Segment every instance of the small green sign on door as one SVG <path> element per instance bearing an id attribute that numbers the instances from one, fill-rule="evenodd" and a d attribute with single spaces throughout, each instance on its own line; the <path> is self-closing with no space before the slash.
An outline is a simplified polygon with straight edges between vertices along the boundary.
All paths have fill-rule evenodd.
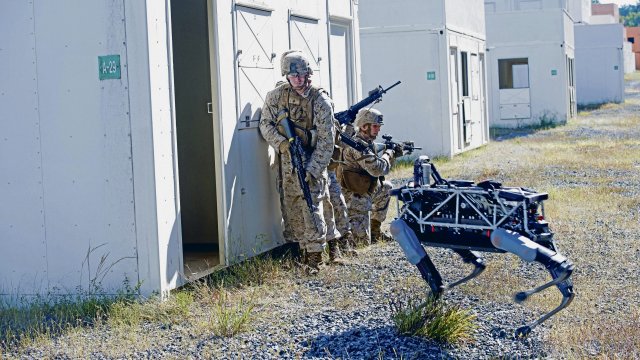
<path id="1" fill-rule="evenodd" d="M 98 60 L 99 68 L 98 66 L 99 78 L 100 80 L 113 79 L 121 79 L 121 72 L 120 55 L 107 55 L 105 56 L 98 56 Z"/>
<path id="2" fill-rule="evenodd" d="M 436 78 L 436 72 L 434 71 L 430 71 L 428 72 L 427 73 L 427 80 L 435 80 Z"/>

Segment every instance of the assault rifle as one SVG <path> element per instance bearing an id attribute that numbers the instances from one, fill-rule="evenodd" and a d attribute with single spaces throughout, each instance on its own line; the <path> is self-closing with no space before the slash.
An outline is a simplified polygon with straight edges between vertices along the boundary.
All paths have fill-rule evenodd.
<path id="1" fill-rule="evenodd" d="M 384 89 L 380 86 L 370 91 L 367 97 L 343 111 L 333 114 L 340 125 L 352 124 L 358 112 L 363 108 L 371 104 L 381 101 L 382 95 L 394 87 L 400 84 L 402 81 L 398 81 L 386 89 Z M 364 154 L 371 150 L 366 143 L 361 142 L 339 130 L 340 140 L 347 145 L 359 151 Z"/>
<path id="2" fill-rule="evenodd" d="M 352 123 L 355 119 L 358 112 L 363 108 L 373 103 L 381 101 L 382 95 L 394 87 L 401 83 L 401 81 L 397 81 L 396 83 L 385 89 L 380 86 L 372 90 L 368 94 L 368 96 L 357 103 L 353 105 L 346 110 L 339 112 L 334 115 L 340 124 L 340 125 L 344 125 Z"/>
<path id="3" fill-rule="evenodd" d="M 413 141 L 405 141 L 401 143 L 397 143 L 392 141 L 392 136 L 387 134 L 386 134 L 381 137 L 386 141 L 383 143 L 374 143 L 373 148 L 376 154 L 387 149 L 393 149 L 398 145 L 402 146 L 403 150 L 406 154 L 410 154 L 416 150 L 422 150 L 422 147 L 416 147 Z M 365 142 L 353 137 L 341 133 L 341 135 L 345 135 L 341 138 L 342 142 L 343 142 L 356 150 L 364 154 L 373 154 L 374 152 L 370 146 Z"/>
<path id="4" fill-rule="evenodd" d="M 411 154 L 414 150 L 422 150 L 422 147 L 418 147 L 414 146 L 414 141 L 406 141 L 399 143 L 392 141 L 392 135 L 386 134 L 381 137 L 386 141 L 381 144 L 375 144 L 380 146 L 376 148 L 379 151 L 389 149 L 394 149 L 398 146 L 402 146 L 403 151 L 407 154 Z"/>
<path id="5" fill-rule="evenodd" d="M 318 209 L 313 203 L 309 186 L 306 181 L 306 172 L 303 161 L 304 157 L 304 152 L 301 140 L 296 134 L 292 124 L 288 117 L 288 110 L 284 109 L 278 113 L 278 120 L 283 126 L 285 134 L 284 134 L 289 142 L 289 147 L 291 158 L 292 166 L 297 175 L 298 181 L 303 193 L 303 196 L 311 214 L 311 218 L 314 219 L 314 212 Z"/>

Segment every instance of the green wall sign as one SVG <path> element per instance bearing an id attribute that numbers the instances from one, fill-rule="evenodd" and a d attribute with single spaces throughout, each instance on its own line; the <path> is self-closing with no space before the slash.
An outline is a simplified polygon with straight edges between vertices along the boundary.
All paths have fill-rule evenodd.
<path id="1" fill-rule="evenodd" d="M 554 76 L 558 75 L 557 74 L 557 70 L 553 69 L 551 71 L 551 75 Z"/>
<path id="2" fill-rule="evenodd" d="M 107 55 L 105 56 L 98 56 L 98 71 L 100 80 L 113 79 L 121 79 L 121 72 L 120 55 Z"/>
<path id="3" fill-rule="evenodd" d="M 434 80 L 436 79 L 436 75 L 435 71 L 430 71 L 428 72 L 427 73 L 427 80 Z"/>

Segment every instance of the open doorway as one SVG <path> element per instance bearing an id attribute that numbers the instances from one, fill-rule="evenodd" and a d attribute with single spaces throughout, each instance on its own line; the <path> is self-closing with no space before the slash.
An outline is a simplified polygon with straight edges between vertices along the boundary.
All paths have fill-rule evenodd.
<path id="1" fill-rule="evenodd" d="M 217 196 L 217 188 L 215 172 L 214 139 L 214 121 L 219 120 L 212 117 L 212 84 L 210 55 L 209 22 L 212 17 L 207 5 L 207 0 L 171 1 L 171 17 L 176 130 L 179 177 L 181 229 L 184 274 L 187 281 L 207 275 L 220 265 L 220 239 L 218 225 Z"/>

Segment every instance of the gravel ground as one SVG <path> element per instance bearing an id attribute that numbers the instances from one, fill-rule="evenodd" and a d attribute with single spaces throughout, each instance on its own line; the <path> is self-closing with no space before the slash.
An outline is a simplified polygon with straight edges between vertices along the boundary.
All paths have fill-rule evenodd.
<path id="1" fill-rule="evenodd" d="M 146 324 L 144 331 L 148 333 L 163 333 L 164 342 L 155 344 L 145 350 L 127 354 L 122 357 L 138 359 L 188 358 L 323 359 L 329 358 L 362 359 L 400 358 L 405 359 L 486 359 L 497 357 L 530 358 L 544 355 L 541 337 L 545 327 L 540 327 L 526 339 L 513 339 L 512 330 L 533 318 L 533 314 L 520 305 L 488 301 L 474 296 L 464 296 L 455 290 L 446 294 L 446 301 L 472 311 L 477 317 L 477 327 L 470 342 L 454 346 L 448 346 L 418 337 L 400 336 L 391 321 L 392 309 L 389 300 L 398 298 L 399 294 L 422 298 L 427 294 L 427 287 L 419 277 L 416 269 L 407 262 L 402 252 L 395 243 L 384 243 L 360 250 L 360 256 L 347 260 L 344 264 L 327 267 L 321 276 L 297 279 L 291 292 L 285 293 L 260 310 L 260 315 L 250 331 L 228 338 L 213 336 L 189 336 L 189 329 L 176 325 L 172 329 L 156 324 Z M 31 348 L 20 357 L 26 359 L 54 358 L 67 359 L 82 357 L 108 359 L 121 357 L 99 352 L 74 353 L 64 349 L 68 344 L 64 336 L 47 348 Z M 438 260 L 444 279 L 457 279 L 467 271 L 459 268 L 460 261 L 445 250 L 430 251 Z M 82 342 L 99 343 L 107 341 L 110 335 L 107 327 L 83 333 Z M 336 306 L 336 299 L 349 298 L 354 302 L 348 306 Z M 524 266 L 522 272 L 533 271 L 535 267 Z M 339 280 L 356 278 L 357 282 Z M 445 266 L 446 262 L 456 266 Z"/>
<path id="2" fill-rule="evenodd" d="M 13 356 L 25 359 L 54 358 L 67 359 L 80 357 L 100 359 L 123 358 L 145 359 L 176 358 L 284 359 L 293 358 L 323 359 L 328 358 L 361 359 L 399 358 L 406 359 L 474 359 L 505 358 L 542 358 L 554 355 L 543 341 L 554 321 L 538 326 L 526 339 L 514 339 L 512 330 L 541 315 L 528 309 L 527 304 L 519 305 L 508 300 L 496 301 L 455 289 L 445 294 L 445 301 L 471 311 L 477 318 L 473 339 L 465 343 L 449 346 L 421 338 L 399 335 L 393 326 L 391 300 L 410 297 L 424 298 L 428 291 L 415 268 L 408 263 L 396 243 L 383 243 L 361 250 L 359 256 L 348 260 L 345 264 L 328 267 L 318 276 L 292 279 L 285 292 L 277 290 L 269 299 L 259 302 L 250 330 L 230 338 L 193 334 L 187 324 L 172 325 L 146 324 L 142 332 L 154 335 L 152 343 L 139 346 L 145 351 L 129 352 L 123 350 L 119 356 L 89 349 L 79 353 L 68 350 L 68 335 L 62 336 L 48 346 L 34 347 Z M 593 176 L 612 176 L 618 180 L 615 186 L 628 186 L 631 195 L 638 196 L 640 187 L 636 170 L 634 176 L 624 173 L 605 174 L 551 167 L 547 167 L 545 176 L 558 178 L 557 186 L 577 187 L 589 184 L 584 179 Z M 589 116 L 594 119 L 636 116 L 640 113 L 639 82 L 627 83 L 627 103 L 591 111 Z M 620 140 L 640 138 L 640 129 L 624 129 L 613 126 L 594 129 L 587 126 L 579 126 L 570 130 L 554 129 L 554 131 L 565 131 L 568 138 L 611 138 Z M 452 281 L 466 274 L 470 269 L 448 250 L 429 249 L 445 280 Z M 515 275 L 524 280 L 521 288 L 507 289 L 512 294 L 533 283 L 539 283 L 544 272 L 539 265 L 522 263 L 515 266 Z M 80 341 L 86 344 L 96 344 L 109 341 L 111 335 L 106 325 L 81 332 Z M 582 264 L 582 277 L 596 272 L 594 264 Z M 545 132 L 522 134 L 523 138 L 540 138 L 548 136 Z M 470 179 L 478 175 L 474 164 L 466 170 Z M 489 261 L 504 254 L 486 254 Z M 195 309 L 196 316 L 207 316 L 201 309 Z M 577 180 L 563 182 L 561 174 Z M 640 260 L 640 248 L 634 256 Z M 638 234 L 619 234 L 624 237 Z M 474 281 L 477 287 L 483 283 Z M 501 165 L 508 168 L 508 162 Z"/>

